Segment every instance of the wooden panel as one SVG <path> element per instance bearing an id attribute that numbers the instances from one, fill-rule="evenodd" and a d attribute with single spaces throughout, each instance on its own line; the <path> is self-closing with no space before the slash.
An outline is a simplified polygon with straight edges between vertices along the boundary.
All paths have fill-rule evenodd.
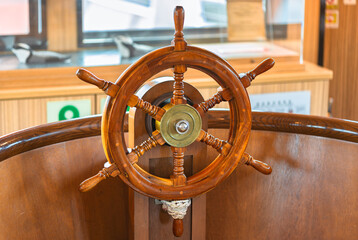
<path id="1" fill-rule="evenodd" d="M 0 101 L 0 136 L 11 132 L 26 128 L 31 126 L 35 126 L 41 124 L 47 123 L 47 102 L 50 101 L 76 100 L 85 99 L 91 99 L 91 114 L 94 114 L 95 112 L 94 96 L 74 96 L 72 97 L 43 98 L 24 99 L 16 100 L 6 100 Z"/>
<path id="2" fill-rule="evenodd" d="M 356 227 L 358 206 L 356 193 L 358 172 L 356 161 L 357 145 L 352 143 L 309 136 L 254 131 L 247 151 L 258 159 L 266 161 L 274 167 L 272 176 L 264 176 L 245 166 L 240 166 L 231 177 L 218 187 L 219 193 L 214 190 L 215 201 L 210 200 L 209 213 L 214 209 L 215 220 L 213 229 L 209 228 L 209 239 L 239 239 L 241 232 L 244 239 L 354 239 L 358 231 Z M 57 201 L 58 195 L 63 194 L 63 199 L 83 179 L 96 173 L 102 166 L 104 157 L 99 137 L 49 146 L 8 159 L 0 165 L 0 180 L 5 188 L 0 190 L 0 197 L 6 196 L 2 202 L 5 207 L 1 208 L 0 225 L 0 231 L 6 233 L 1 226 L 23 230 L 12 234 L 8 239 L 45 239 L 49 237 L 58 239 L 87 239 L 84 231 L 89 231 L 93 239 L 128 239 L 127 232 L 115 233 L 109 236 L 102 236 L 103 232 L 122 225 L 111 224 L 117 217 L 122 218 L 125 213 L 112 208 L 113 205 L 123 204 L 122 200 L 110 195 L 113 203 L 106 199 L 96 202 L 109 208 L 96 211 L 91 208 L 84 207 L 90 216 L 86 215 L 84 221 L 81 217 L 81 207 L 86 206 L 87 201 L 97 201 L 98 196 L 104 196 L 106 192 L 117 193 L 119 190 L 110 186 L 102 191 L 101 187 L 107 186 L 109 180 L 99 184 L 100 190 L 93 195 L 82 195 L 90 197 L 79 205 L 71 198 L 71 202 L 67 204 L 69 200 Z M 275 129 L 274 121 L 279 124 L 277 131 L 286 131 L 282 127 L 286 126 L 289 131 L 304 131 L 312 127 L 312 134 L 331 133 L 330 137 L 348 136 L 350 140 L 357 141 L 356 135 L 349 137 L 350 133 L 357 133 L 357 123 L 326 118 L 305 117 L 292 114 L 272 114 L 266 115 L 255 113 L 260 116 L 253 122 L 256 128 L 263 124 L 270 129 Z M 37 225 L 45 218 L 44 222 L 50 224 L 48 220 L 58 217 L 77 219 L 86 224 L 94 224 L 82 231 L 80 224 L 72 225 L 58 219 L 62 233 L 54 237 L 44 229 L 52 230 L 53 226 L 44 225 L 36 232 Z M 23 197 L 29 210 L 39 218 L 34 221 L 25 219 L 30 211 L 25 211 L 20 218 L 14 214 L 14 207 L 18 207 Z M 220 129 L 211 132 L 216 136 L 226 140 L 228 131 Z M 98 135 L 99 122 L 97 115 L 96 121 L 90 120 L 87 124 L 97 123 L 92 127 Z M 97 214 L 106 220 L 100 219 L 104 225 L 93 222 L 92 217 Z M 209 148 L 210 153 L 207 159 L 212 159 L 218 153 Z M 36 129 L 35 134 L 39 132 L 50 138 L 45 129 Z M 15 145 L 5 139 L 2 141 L 11 148 Z M 7 163 L 16 162 L 19 157 L 22 161 L 8 167 Z M 80 130 L 74 126 L 73 130 L 79 138 Z M 26 141 L 31 143 L 31 135 L 26 135 Z M 126 198 L 125 193 L 120 192 L 119 196 Z M 38 207 L 36 202 L 46 201 Z M 78 213 L 74 218 L 68 215 Z M 74 238 L 73 229 L 78 233 Z M 17 139 L 19 134 L 11 135 Z M 52 187 L 47 190 L 46 183 Z M 11 204 L 7 204 L 10 196 Z M 22 221 L 26 221 L 25 229 Z M 81 126 L 86 124 L 81 120 Z M 109 213 L 115 213 L 113 218 Z M 210 215 L 207 221 L 212 221 Z M 19 224 L 13 224 L 19 219 Z M 72 210 L 69 214 L 67 207 Z M 193 154 L 202 154 L 197 151 Z M 31 202 L 38 199 L 42 201 Z M 76 212 L 78 206 L 80 213 Z M 192 214 L 196 214 L 193 208 Z"/>
<path id="3" fill-rule="evenodd" d="M 356 239 L 358 232 L 357 224 L 358 220 L 358 168 L 357 159 L 358 149 L 357 144 L 348 142 L 317 137 L 293 134 L 253 131 L 247 150 L 254 157 L 270 164 L 274 170 L 270 176 L 263 175 L 248 166 L 239 166 L 227 180 L 207 194 L 207 238 L 216 240 L 225 239 L 272 239 L 276 240 L 293 239 Z M 227 131 L 219 130 L 212 130 L 214 135 L 223 138 Z"/>
<path id="4" fill-rule="evenodd" d="M 60 51 L 69 51 L 77 49 L 77 19 L 76 4 L 76 0 L 64 0 L 60 1 L 54 0 L 46 0 L 47 20 L 47 26 L 48 48 L 49 50 Z"/>
<path id="5" fill-rule="evenodd" d="M 310 105 L 312 115 L 326 116 L 328 109 L 328 93 L 329 81 L 325 80 L 306 82 L 298 82 L 278 84 L 268 84 L 254 85 L 248 88 L 248 93 L 251 94 L 268 93 L 283 92 L 298 91 L 302 91 L 307 90 L 311 92 L 311 107 Z"/>
<path id="6" fill-rule="evenodd" d="M 311 107 L 310 105 L 312 115 L 326 116 L 328 109 L 328 95 L 329 81 L 325 80 L 316 80 L 318 81 L 302 82 L 283 83 L 263 84 L 254 84 L 247 89 L 250 96 L 251 94 L 274 93 L 281 92 L 302 91 L 306 91 L 306 90 L 311 92 Z M 218 84 L 214 87 L 208 88 L 198 88 L 205 99 L 210 97 L 217 92 Z M 217 108 L 228 108 L 228 102 L 223 102 L 215 106 Z"/>
<path id="7" fill-rule="evenodd" d="M 131 190 L 129 200 L 131 204 L 130 209 L 131 224 L 130 239 L 140 240 L 151 239 L 159 240 L 160 239 L 193 239 L 194 235 L 197 240 L 205 239 L 205 226 L 204 222 L 199 222 L 193 223 L 193 221 L 205 216 L 205 209 L 201 206 L 205 206 L 206 202 L 205 194 L 200 198 L 194 200 L 183 221 L 184 231 L 182 236 L 178 238 L 173 235 L 172 228 L 173 219 L 165 212 L 161 209 L 161 205 L 156 205 L 153 199 L 144 196 Z M 154 148 L 147 152 L 139 158 L 138 165 L 155 176 L 157 174 L 166 177 L 173 172 L 172 162 L 173 156 L 171 148 L 167 145 L 163 145 Z M 128 133 L 129 139 L 127 147 L 133 147 L 148 139 L 148 135 L 145 124 L 145 115 L 143 111 L 131 108 L 128 119 Z M 195 142 L 187 147 L 185 153 L 185 167 L 187 176 L 191 176 L 191 173 L 196 173 L 203 169 L 207 164 L 206 152 L 207 146 L 199 142 Z M 163 94 L 172 93 L 173 82 L 158 82 L 143 86 L 136 94 L 145 101 L 152 102 Z M 184 91 L 190 97 L 193 102 L 202 102 L 203 100 L 200 94 L 191 86 L 185 84 Z M 207 130 L 207 120 L 204 116 L 202 129 Z M 192 230 L 192 222 L 197 229 Z M 165 163 L 168 159 L 172 163 Z M 197 216 L 192 216 L 194 212 Z"/>
<path id="8" fill-rule="evenodd" d="M 87 89 L 92 89 L 92 93 L 98 93 L 101 91 L 94 86 L 91 86 L 83 82 L 76 77 L 76 72 L 80 67 L 77 66 L 73 67 L 69 67 L 26 69 L 1 71 L 0 80 L 2 91 L 18 89 L 24 90 L 29 89 L 41 92 L 41 90 L 46 91 L 52 90 L 49 88 L 67 87 L 67 91 L 90 91 Z M 129 65 L 117 65 L 115 66 L 107 66 L 91 67 L 85 68 L 96 74 L 99 77 L 114 82 L 118 77 Z M 18 93 L 17 95 L 11 97 L 13 98 L 24 97 Z M 83 89 L 71 89 L 75 87 L 86 87 Z M 1 92 L 1 98 L 4 99 L 3 92 Z M 34 97 L 32 94 L 30 97 Z"/>
<path id="9" fill-rule="evenodd" d="M 305 0 L 305 8 L 304 31 L 303 54 L 303 60 L 314 63 L 318 63 L 318 58 L 319 36 L 319 31 L 320 9 L 320 0 Z"/>
<path id="10" fill-rule="evenodd" d="M 79 183 L 98 172 L 103 166 L 105 159 L 100 137 L 92 137 L 48 146 L 15 156 L 5 161 L 0 164 L 0 181 L 2 185 L 0 189 L 0 233 L 0 239 L 46 239 L 128 239 L 128 187 L 119 179 L 109 179 L 99 185 L 91 191 L 86 193 L 79 193 L 78 188 Z"/>
<path id="11" fill-rule="evenodd" d="M 101 109 L 101 102 L 107 98 L 107 95 L 103 94 L 96 94 L 96 114 L 102 114 L 103 109 Z"/>
<path id="12" fill-rule="evenodd" d="M 0 80 L 1 87 L 0 94 L 0 99 L 8 99 L 29 97 L 50 96 L 62 94 L 71 95 L 75 93 L 85 94 L 102 92 L 97 88 L 87 84 L 78 79 L 75 74 L 79 67 L 64 67 L 62 68 L 52 68 L 28 69 L 1 71 Z M 332 73 L 326 69 L 320 68 L 311 64 L 300 64 L 283 61 L 275 58 L 276 62 L 275 67 L 265 74 L 259 76 L 255 81 L 281 82 L 302 80 L 307 81 L 314 79 L 327 79 L 331 78 Z M 129 65 L 117 65 L 113 66 L 90 67 L 86 68 L 91 71 L 99 77 L 114 83 L 119 76 Z M 210 81 L 207 81 L 208 76 L 197 70 L 189 69 L 185 76 L 185 80 L 191 80 L 202 85 L 210 85 Z M 242 64 L 235 59 L 229 61 L 237 72 L 245 72 L 254 68 L 257 63 L 251 64 Z M 168 76 L 172 76 L 172 70 L 168 69 L 152 77 L 154 78 Z M 258 60 L 262 61 L 263 57 Z"/>
<path id="13" fill-rule="evenodd" d="M 1 161 L 21 153 L 48 145 L 92 136 L 97 136 L 101 134 L 101 115 L 96 115 L 83 118 L 69 120 L 41 125 L 36 127 L 26 129 L 1 137 L 0 138 L 0 161 Z M 358 143 L 358 122 L 333 118 L 321 117 L 297 114 L 277 113 L 252 112 L 252 129 L 256 130 L 280 132 L 296 133 L 344 140 Z M 210 109 L 206 115 L 208 119 L 208 127 L 213 128 L 228 129 L 230 122 L 229 109 Z M 128 132 L 128 114 L 126 114 L 124 121 L 123 131 Z M 126 144 L 128 144 L 127 137 L 125 133 Z M 22 143 L 26 140 L 26 144 Z"/>
<path id="14" fill-rule="evenodd" d="M 161 204 L 156 204 L 154 199 L 149 198 L 149 238 L 151 240 L 157 240 L 161 239 L 165 240 L 176 239 L 191 239 L 192 213 L 192 207 L 190 206 L 187 211 L 187 214 L 183 220 L 184 231 L 182 236 L 178 238 L 173 235 L 172 226 L 173 222 L 173 218 L 169 214 L 163 210 Z M 167 157 L 156 156 L 159 158 L 150 158 L 149 168 L 151 173 L 157 176 L 169 178 L 172 173 L 173 166 L 173 162 L 172 157 Z M 193 155 L 186 155 L 184 159 L 184 167 L 186 176 L 191 176 L 193 168 Z"/>
<path id="15" fill-rule="evenodd" d="M 356 24 L 358 20 L 358 5 L 351 5 L 339 4 L 339 29 L 325 29 L 324 60 L 324 66 L 333 70 L 334 74 L 330 89 L 329 96 L 333 98 L 334 100 L 332 111 L 334 117 L 358 120 L 358 93 L 358 73 L 356 70 L 358 63 L 358 41 L 357 28 Z"/>

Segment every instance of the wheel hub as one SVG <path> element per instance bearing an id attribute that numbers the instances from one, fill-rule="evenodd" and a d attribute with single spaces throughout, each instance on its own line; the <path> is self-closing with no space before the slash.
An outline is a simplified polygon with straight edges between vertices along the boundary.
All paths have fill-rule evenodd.
<path id="1" fill-rule="evenodd" d="M 177 133 L 182 134 L 183 134 L 187 133 L 190 127 L 189 122 L 185 120 L 179 120 L 176 124 L 176 129 Z"/>
<path id="2" fill-rule="evenodd" d="M 185 104 L 179 104 L 181 105 L 176 105 L 167 110 L 163 116 L 160 123 L 160 131 L 164 139 L 170 146 L 177 147 L 185 147 L 191 144 L 197 139 L 202 128 L 202 120 L 200 115 L 196 109 L 189 105 Z"/>

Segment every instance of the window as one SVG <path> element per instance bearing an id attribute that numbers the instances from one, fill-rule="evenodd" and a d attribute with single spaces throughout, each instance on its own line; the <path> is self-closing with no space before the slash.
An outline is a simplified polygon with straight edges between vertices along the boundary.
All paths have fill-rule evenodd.
<path id="1" fill-rule="evenodd" d="M 174 25 L 173 20 L 173 12 L 176 2 L 167 0 L 79 0 L 78 4 L 79 12 L 78 18 L 79 26 L 79 45 L 82 46 L 105 44 L 113 44 L 113 37 L 117 35 L 124 35 L 131 36 L 134 41 L 153 44 L 167 42 L 172 38 Z M 191 40 L 199 39 L 202 41 L 206 39 L 218 42 L 218 39 L 226 38 L 227 15 L 226 12 L 226 0 L 184 0 L 179 2 L 184 8 L 186 12 L 185 19 L 185 38 Z"/>
<path id="2" fill-rule="evenodd" d="M 43 48 L 46 44 L 45 24 L 44 17 L 45 13 L 43 0 L 0 0 L 0 51 L 5 51 L 10 50 L 14 43 L 21 42 L 26 43 L 35 48 Z"/>

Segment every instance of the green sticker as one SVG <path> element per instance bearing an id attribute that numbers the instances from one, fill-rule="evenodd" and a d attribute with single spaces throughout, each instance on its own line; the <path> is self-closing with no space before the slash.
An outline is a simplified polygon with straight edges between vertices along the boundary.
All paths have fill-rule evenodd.
<path id="1" fill-rule="evenodd" d="M 78 100 L 74 100 L 54 101 L 48 101 L 47 104 L 47 122 L 52 122 L 69 119 L 88 116 L 92 114 L 91 107 L 91 99 L 82 99 Z"/>
<path id="2" fill-rule="evenodd" d="M 78 118 L 80 115 L 79 111 L 75 106 L 71 105 L 66 105 L 59 111 L 59 115 L 58 118 L 61 122 L 61 120 L 65 120 L 69 119 Z"/>

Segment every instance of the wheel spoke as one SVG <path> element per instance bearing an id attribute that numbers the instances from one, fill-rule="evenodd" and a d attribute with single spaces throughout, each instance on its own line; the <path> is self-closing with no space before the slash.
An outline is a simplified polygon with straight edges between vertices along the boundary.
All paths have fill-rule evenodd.
<path id="1" fill-rule="evenodd" d="M 203 130 L 201 130 L 201 131 L 198 138 L 197 137 L 197 141 L 203 142 L 217 150 L 220 153 L 225 156 L 229 151 L 232 145 L 227 142 L 214 137 L 214 136 Z"/>
<path id="2" fill-rule="evenodd" d="M 212 108 L 217 104 L 221 103 L 223 101 L 228 101 L 232 99 L 232 95 L 229 89 L 225 88 L 226 89 L 221 89 L 209 99 L 201 103 L 194 105 L 194 106 L 198 112 L 202 115 L 207 112 L 210 108 Z"/>
<path id="3" fill-rule="evenodd" d="M 173 96 L 171 100 L 171 103 L 175 104 L 173 105 L 181 104 L 185 104 L 186 102 L 186 100 L 184 96 L 184 84 L 183 80 L 184 78 L 184 74 L 186 71 L 186 66 L 184 65 L 176 65 L 173 70 L 174 74 Z"/>
<path id="4" fill-rule="evenodd" d="M 157 130 L 152 133 L 152 135 L 148 139 L 141 144 L 133 148 L 132 150 L 127 156 L 131 163 L 134 164 L 138 162 L 139 157 L 143 155 L 144 153 L 157 146 L 158 145 L 164 145 L 165 143 L 165 141 L 158 130 Z"/>
<path id="5" fill-rule="evenodd" d="M 155 119 L 159 121 L 160 121 L 165 112 L 165 110 L 157 106 L 153 105 L 148 102 L 141 99 L 137 96 L 136 95 L 132 95 L 129 100 L 127 104 L 127 105 L 131 107 L 135 107 L 140 109 L 151 116 Z"/>
<path id="6" fill-rule="evenodd" d="M 241 162 L 247 165 L 252 167 L 258 171 L 266 175 L 267 175 L 271 174 L 272 170 L 271 166 L 266 163 L 263 162 L 255 159 L 250 155 L 246 153 L 244 153 L 242 157 Z"/>
<path id="7" fill-rule="evenodd" d="M 184 173 L 184 155 L 186 148 L 172 147 L 171 148 L 171 149 L 173 153 L 173 174 L 171 177 L 174 186 L 181 186 L 185 184 L 186 182 L 186 177 Z"/>
<path id="8" fill-rule="evenodd" d="M 96 175 L 89 178 L 85 180 L 80 184 L 79 189 L 82 192 L 86 192 L 94 188 L 97 184 L 103 180 L 108 178 L 109 177 L 115 177 L 121 174 L 115 163 L 111 165 L 107 161 L 103 169 L 99 171 Z"/>

